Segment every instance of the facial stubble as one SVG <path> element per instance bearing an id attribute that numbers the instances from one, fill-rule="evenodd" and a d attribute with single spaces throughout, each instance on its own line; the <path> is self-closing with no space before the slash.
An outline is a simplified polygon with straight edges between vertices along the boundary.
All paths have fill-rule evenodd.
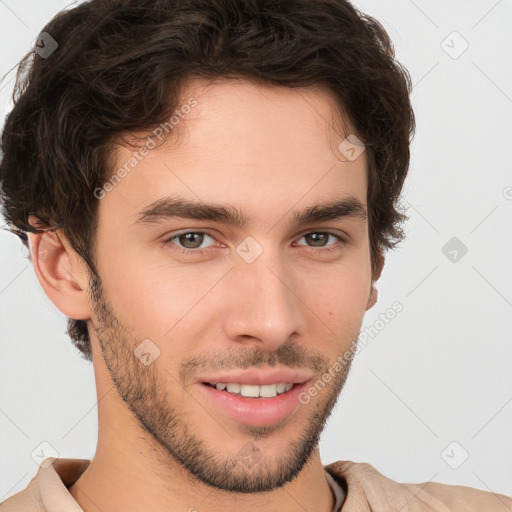
<path id="1" fill-rule="evenodd" d="M 264 450 L 259 449 L 258 440 L 281 435 L 286 423 L 269 426 L 250 426 L 240 424 L 235 433 L 232 426 L 222 424 L 201 407 L 196 408 L 205 414 L 194 421 L 187 420 L 179 409 L 171 405 L 186 397 L 185 402 L 199 404 L 179 376 L 173 377 L 167 368 L 160 366 L 158 359 L 149 365 L 144 365 L 134 354 L 134 350 L 143 338 L 135 336 L 119 319 L 104 293 L 100 276 L 91 273 L 90 280 L 90 298 L 95 315 L 92 324 L 106 366 L 119 395 L 134 415 L 139 426 L 162 451 L 156 456 L 160 462 L 172 469 L 177 461 L 196 478 L 207 485 L 225 491 L 237 493 L 267 492 L 280 487 L 293 480 L 307 464 L 318 445 L 321 434 L 342 390 L 350 370 L 351 362 L 347 361 L 332 379 L 330 386 L 325 386 L 309 404 L 311 412 L 299 437 L 289 441 L 287 451 L 279 456 L 265 456 Z M 196 432 L 195 425 L 214 420 L 217 426 L 222 427 L 235 446 L 231 454 L 226 454 L 210 445 Z M 245 359 L 243 367 L 260 365 L 267 355 L 260 352 L 253 354 L 252 361 Z M 178 400 L 168 395 L 168 381 L 175 381 L 173 388 L 179 390 L 182 395 Z M 267 363 L 275 365 L 278 358 L 269 353 Z M 249 451 L 255 455 L 253 459 L 243 456 Z M 324 357 L 319 357 L 314 366 L 318 368 L 318 360 L 325 361 Z M 281 365 L 286 366 L 286 361 L 280 360 Z"/>

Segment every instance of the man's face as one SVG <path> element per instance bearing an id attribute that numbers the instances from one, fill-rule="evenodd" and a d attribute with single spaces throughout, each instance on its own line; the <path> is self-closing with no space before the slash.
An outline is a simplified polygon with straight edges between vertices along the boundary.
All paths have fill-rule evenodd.
<path id="1" fill-rule="evenodd" d="M 333 366 L 357 338 L 371 290 L 370 258 L 367 220 L 362 216 L 337 216 L 295 223 L 296 214 L 350 198 L 366 205 L 367 173 L 364 153 L 353 162 L 335 148 L 345 137 L 331 133 L 334 103 L 327 92 L 258 86 L 247 82 L 228 81 L 209 84 L 199 81 L 184 96 L 184 105 L 191 96 L 198 102 L 180 122 L 181 140 L 150 151 L 100 202 L 96 250 L 100 281 L 96 282 L 92 343 L 97 357 L 99 345 L 111 378 L 134 419 L 160 448 L 160 459 L 178 461 L 204 483 L 236 493 L 266 491 L 290 481 L 308 462 L 348 374 L 349 363 L 334 372 Z M 141 212 L 155 206 L 156 201 L 171 197 L 182 201 L 223 207 L 226 214 L 238 209 L 246 223 L 228 223 L 228 216 L 205 219 L 162 215 L 166 210 L 161 204 L 143 217 Z M 299 398 L 331 368 L 331 377 L 309 401 Z M 216 383 L 233 384 L 229 389 L 246 394 L 280 394 L 272 398 L 243 397 L 214 387 Z M 121 148 L 113 173 L 133 157 L 134 148 Z M 294 384 L 289 392 L 274 384 Z"/>

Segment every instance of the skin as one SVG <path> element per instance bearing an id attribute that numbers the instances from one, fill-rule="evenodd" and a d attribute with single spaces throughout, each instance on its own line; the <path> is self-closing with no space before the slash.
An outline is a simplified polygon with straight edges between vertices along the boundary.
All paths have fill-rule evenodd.
<path id="1" fill-rule="evenodd" d="M 89 321 L 98 403 L 98 445 L 92 463 L 69 491 L 86 512 L 109 511 L 240 511 L 330 511 L 334 504 L 318 450 L 318 440 L 350 370 L 347 364 L 320 392 L 281 423 L 268 427 L 243 425 L 224 415 L 206 399 L 195 380 L 201 374 L 213 374 L 223 364 L 228 370 L 252 367 L 295 367 L 311 371 L 314 383 L 358 337 L 365 311 L 376 303 L 374 286 L 385 260 L 380 256 L 377 275 L 372 276 L 367 220 L 350 217 L 295 227 L 289 223 L 294 211 L 351 195 L 366 204 L 367 162 L 364 154 L 350 162 L 335 148 L 345 137 L 335 127 L 335 100 L 327 91 L 318 88 L 298 89 L 258 85 L 242 80 L 192 81 L 182 97 L 195 97 L 198 103 L 179 125 L 180 140 L 170 140 L 149 154 L 100 201 L 96 249 L 99 278 L 90 279 L 85 265 L 59 231 L 29 235 L 36 275 L 48 296 L 65 316 Z M 239 207 L 251 221 L 242 229 L 218 222 L 173 218 L 157 224 L 135 224 L 138 211 L 170 193 L 189 199 Z M 204 254 L 182 255 L 177 250 L 195 246 L 182 237 L 164 245 L 165 238 L 188 231 L 208 233 L 196 243 Z M 161 353 L 150 365 L 143 365 L 133 351 L 143 339 L 149 339 Z M 235 250 L 250 235 L 264 250 L 250 265 Z M 348 237 L 346 243 L 329 236 L 322 246 L 304 235 L 328 230 Z M 249 468 L 238 455 L 249 447 L 257 453 L 257 461 Z M 133 148 L 119 148 L 115 170 L 132 156 Z M 330 253 L 312 250 L 334 248 Z"/>

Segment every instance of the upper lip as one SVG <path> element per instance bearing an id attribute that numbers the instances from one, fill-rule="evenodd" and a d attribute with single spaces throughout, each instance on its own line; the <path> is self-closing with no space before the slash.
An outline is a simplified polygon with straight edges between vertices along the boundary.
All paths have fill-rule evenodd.
<path id="1" fill-rule="evenodd" d="M 255 369 L 245 370 L 241 370 L 228 373 L 226 372 L 198 378 L 197 381 L 201 383 L 206 383 L 214 385 L 218 383 L 236 383 L 262 386 L 263 385 L 282 383 L 288 383 L 301 384 L 309 380 L 312 376 L 311 372 L 303 370 L 299 370 L 280 368 L 281 369 L 262 370 Z"/>

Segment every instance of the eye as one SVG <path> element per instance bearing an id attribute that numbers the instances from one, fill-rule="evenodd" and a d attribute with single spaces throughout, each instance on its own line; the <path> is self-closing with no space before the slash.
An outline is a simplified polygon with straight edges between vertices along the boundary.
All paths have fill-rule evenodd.
<path id="1" fill-rule="evenodd" d="M 190 231 L 188 232 L 183 232 L 172 236 L 163 241 L 163 245 L 173 244 L 174 246 L 172 249 L 184 254 L 202 254 L 205 252 L 200 248 L 206 237 L 213 239 L 210 235 L 204 232 L 196 231 Z M 182 244 L 181 248 L 178 244 Z"/>
<path id="2" fill-rule="evenodd" d="M 302 237 L 314 245 L 310 246 L 314 252 L 325 253 L 334 251 L 340 248 L 340 245 L 327 246 L 327 243 L 330 237 L 334 238 L 343 244 L 347 241 L 340 235 L 336 233 L 328 231 L 315 231 L 304 234 Z"/>

